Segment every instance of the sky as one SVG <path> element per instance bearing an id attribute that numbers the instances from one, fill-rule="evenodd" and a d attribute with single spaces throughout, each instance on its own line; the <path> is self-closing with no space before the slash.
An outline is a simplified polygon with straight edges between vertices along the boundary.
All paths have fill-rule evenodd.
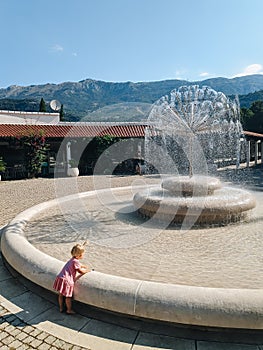
<path id="1" fill-rule="evenodd" d="M 113 82 L 127 82 L 157 81 L 169 79 L 182 79 L 190 81 L 198 81 L 215 77 L 231 78 L 251 74 L 263 74 L 263 0 L 44 0 L 0 0 L 0 12 L 1 16 L 0 27 L 1 36 L 0 65 L 0 89 L 13 85 L 25 86 L 50 83 L 75 82 L 86 79 L 92 79 Z"/>

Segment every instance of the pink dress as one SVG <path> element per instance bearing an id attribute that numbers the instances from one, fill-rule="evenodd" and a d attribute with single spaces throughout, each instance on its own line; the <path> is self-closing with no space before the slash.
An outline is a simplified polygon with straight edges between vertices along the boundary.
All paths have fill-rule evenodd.
<path id="1" fill-rule="evenodd" d="M 73 257 L 67 262 L 61 271 L 57 276 L 54 282 L 53 287 L 53 288 L 64 296 L 67 297 L 72 297 L 73 293 L 76 276 L 78 270 L 81 266 L 81 264 L 78 259 L 77 259 Z"/>

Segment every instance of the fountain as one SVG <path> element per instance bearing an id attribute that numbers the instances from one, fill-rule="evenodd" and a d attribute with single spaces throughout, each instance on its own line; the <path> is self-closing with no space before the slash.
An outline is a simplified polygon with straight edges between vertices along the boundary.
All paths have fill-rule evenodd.
<path id="1" fill-rule="evenodd" d="M 162 187 L 164 191 L 157 189 L 146 190 L 138 192 L 134 197 L 133 202 L 138 211 L 142 216 L 161 220 L 170 224 L 186 224 L 202 226 L 213 225 L 222 225 L 240 221 L 246 219 L 249 212 L 256 204 L 254 197 L 247 191 L 228 187 L 220 190 L 221 184 L 218 179 L 210 177 L 195 176 L 190 178 L 185 177 L 173 178 L 168 178 L 162 181 Z M 216 187 L 216 195 L 213 191 L 214 186 Z"/>
<path id="2" fill-rule="evenodd" d="M 252 195 L 246 191 L 229 187 L 221 189 L 221 183 L 219 179 L 207 176 L 199 176 L 201 172 L 208 173 L 207 164 L 215 164 L 220 159 L 237 157 L 236 161 L 239 161 L 240 145 L 240 136 L 242 132 L 242 127 L 239 121 L 239 109 L 237 103 L 229 100 L 224 94 L 207 87 L 190 86 L 171 91 L 170 95 L 162 98 L 153 106 L 149 119 L 151 131 L 147 133 L 148 141 L 148 149 L 146 153 L 146 161 L 153 162 L 160 169 L 160 163 L 164 172 L 173 172 L 178 174 L 180 168 L 185 170 L 188 166 L 189 176 L 180 175 L 167 178 L 162 181 L 162 189 L 156 189 L 141 191 L 134 195 L 133 203 L 143 217 L 150 217 L 167 222 L 167 224 L 200 225 L 221 225 L 239 221 L 247 217 L 248 212 L 255 207 L 256 203 Z"/>
<path id="3" fill-rule="evenodd" d="M 152 168 L 158 171 L 160 175 L 130 178 L 131 183 L 119 188 L 111 185 L 114 176 L 93 176 L 95 191 L 79 192 L 78 185 L 81 178 L 57 178 L 56 183 L 57 199 L 31 208 L 20 214 L 6 227 L 1 240 L 2 253 L 10 265 L 27 278 L 45 288 L 52 290 L 54 278 L 63 265 L 73 242 L 89 239 L 91 243 L 87 255 L 96 269 L 77 281 L 75 299 L 88 305 L 139 318 L 198 326 L 232 328 L 263 329 L 263 315 L 262 236 L 261 232 L 263 195 L 260 191 L 251 193 L 234 186 L 226 186 L 211 175 L 216 165 L 229 162 L 239 163 L 240 144 L 239 139 L 242 129 L 238 119 L 238 105 L 230 101 L 222 94 L 208 88 L 189 87 L 180 89 L 161 99 L 154 105 L 149 118 L 149 127 L 146 133 L 146 159 L 148 171 Z M 126 150 L 121 143 L 114 145 L 115 159 L 122 160 L 124 150 L 130 151 L 129 143 Z M 99 190 L 100 181 L 108 181 L 102 185 Z M 251 211 L 255 204 L 254 196 L 257 200 L 257 206 Z M 245 218 L 250 211 L 252 218 Z M 137 215 L 137 210 L 141 211 L 141 216 Z"/>

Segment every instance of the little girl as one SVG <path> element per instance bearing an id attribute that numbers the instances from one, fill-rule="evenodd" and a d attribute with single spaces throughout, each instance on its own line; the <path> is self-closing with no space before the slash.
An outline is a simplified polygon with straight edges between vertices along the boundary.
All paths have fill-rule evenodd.
<path id="1" fill-rule="evenodd" d="M 55 290 L 59 292 L 58 299 L 59 304 L 60 312 L 63 312 L 63 308 L 64 298 L 65 296 L 66 312 L 68 314 L 73 314 L 75 313 L 72 307 L 72 297 L 74 289 L 74 284 L 76 280 L 86 273 L 91 270 L 86 266 L 81 264 L 79 260 L 82 259 L 85 251 L 84 245 L 88 244 L 86 242 L 82 245 L 77 243 L 72 249 L 71 252 L 72 258 L 66 263 L 61 271 L 57 276 L 54 282 L 53 287 Z"/>

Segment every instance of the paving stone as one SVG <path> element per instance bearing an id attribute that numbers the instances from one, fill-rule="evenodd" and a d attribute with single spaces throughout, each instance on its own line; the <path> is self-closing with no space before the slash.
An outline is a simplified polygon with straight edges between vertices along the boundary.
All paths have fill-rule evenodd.
<path id="1" fill-rule="evenodd" d="M 46 338 L 45 337 L 45 342 L 49 344 L 55 343 L 54 342 L 56 339 L 54 336 L 50 335 Z"/>
<path id="2" fill-rule="evenodd" d="M 24 338 L 23 343 L 30 345 L 31 345 L 31 344 L 34 339 L 34 338 L 29 335 L 28 334 L 26 338 Z"/>
<path id="3" fill-rule="evenodd" d="M 4 316 L 5 320 L 9 323 L 11 323 L 16 320 L 16 316 L 12 314 L 7 314 L 9 315 Z"/>
<path id="4" fill-rule="evenodd" d="M 23 332 L 19 333 L 16 337 L 16 339 L 21 340 L 21 341 L 27 337 L 29 335 L 27 333 Z"/>
<path id="5" fill-rule="evenodd" d="M 0 346 L 1 350 L 10 350 L 10 347 L 5 345 L 2 343 L 0 343 L 1 347 Z"/>
<path id="6" fill-rule="evenodd" d="M 4 332 L 6 331 L 1 331 L 0 334 L 0 341 L 1 341 L 10 335 L 8 334 L 10 333 Z"/>
<path id="7" fill-rule="evenodd" d="M 24 328 L 23 326 L 23 331 L 26 332 L 26 333 L 32 335 L 30 334 L 36 330 L 32 327 L 33 326 L 28 325 L 27 324 Z"/>
<path id="8" fill-rule="evenodd" d="M 23 294 L 10 299 L 9 301 L 5 301 L 1 304 L 5 307 L 8 308 L 8 307 L 13 308 L 10 312 L 16 313 L 17 316 L 21 319 L 26 322 L 33 318 L 42 313 L 53 306 L 51 303 L 45 300 L 39 296 L 31 292 L 27 292 Z"/>
<path id="9" fill-rule="evenodd" d="M 38 348 L 38 350 L 50 350 L 51 346 L 50 348 L 50 344 L 44 343 L 42 343 Z"/>
<path id="10" fill-rule="evenodd" d="M 195 344 L 195 340 L 190 340 L 180 339 L 168 336 L 154 334 L 142 332 L 140 332 L 133 346 L 132 350 L 146 350 L 154 348 L 154 350 L 161 350 L 165 349 L 178 350 L 196 350 Z"/>
<path id="11" fill-rule="evenodd" d="M 28 346 L 28 345 L 24 344 L 20 346 L 19 349 L 16 350 L 31 350 L 33 349 Z"/>
<path id="12" fill-rule="evenodd" d="M 8 311 L 0 305 L 0 317 L 8 313 Z"/>
<path id="13" fill-rule="evenodd" d="M 34 328 L 32 332 L 31 331 L 30 335 L 36 338 L 41 334 L 41 331 L 36 328 Z"/>
<path id="14" fill-rule="evenodd" d="M 30 344 L 30 346 L 31 346 L 36 349 L 37 349 L 39 345 L 43 343 L 43 341 L 41 340 L 37 340 L 39 339 L 34 338 Z"/>
<path id="15" fill-rule="evenodd" d="M 64 313 L 60 313 L 57 309 L 57 307 L 52 307 L 54 308 L 48 310 L 30 321 L 31 322 L 38 325 L 38 329 L 49 333 L 57 338 L 62 339 L 67 342 L 77 345 L 83 345 L 78 343 L 80 339 L 79 332 L 90 320 L 90 319 L 77 314 L 73 315 L 67 315 Z"/>
<path id="16" fill-rule="evenodd" d="M 11 324 L 9 324 L 6 328 L 5 326 L 5 331 L 10 333 L 11 332 L 15 330 L 17 328 Z"/>
<path id="17" fill-rule="evenodd" d="M 20 283 L 16 280 L 12 278 L 11 278 L 1 282 L 0 287 L 0 300 L 8 299 L 15 297 L 24 293 L 27 291 L 27 288 L 25 287 Z M 0 274 L 1 276 L 1 272 Z"/>
<path id="18" fill-rule="evenodd" d="M 17 326 L 18 327 L 22 330 L 23 329 L 28 325 L 23 321 L 18 318 L 19 322 L 20 321 Z"/>
<path id="19" fill-rule="evenodd" d="M 227 343 L 211 342 L 201 341 L 197 341 L 197 350 L 259 350 L 258 346 L 256 345 L 249 345 L 241 344 Z"/>
<path id="20" fill-rule="evenodd" d="M 16 340 L 10 344 L 9 345 L 10 348 L 12 348 L 16 349 L 22 346 L 23 344 L 21 341 L 17 340 Z"/>
<path id="21" fill-rule="evenodd" d="M 18 328 L 15 328 L 12 332 L 12 336 L 14 336 L 17 340 L 17 338 L 21 332 L 22 331 Z"/>
<path id="22" fill-rule="evenodd" d="M 87 346 L 93 349 L 101 349 L 103 346 L 103 350 L 111 349 L 120 350 L 129 350 L 131 346 L 135 340 L 138 332 L 134 330 L 127 328 L 96 320 L 91 320 L 81 331 L 80 341 L 84 340 L 78 344 L 81 346 Z"/>
<path id="23" fill-rule="evenodd" d="M 63 340 L 59 339 L 56 339 L 52 345 L 60 349 L 64 349 L 66 348 L 66 344 Z M 72 345 L 69 346 L 72 348 Z"/>
<path id="24" fill-rule="evenodd" d="M 4 265 L 0 265 L 0 282 L 6 281 L 4 280 L 12 279 L 12 277 Z M 2 287 L 2 283 L 1 282 L 0 288 L 0 295 L 3 295 L 4 297 L 4 288 Z"/>
<path id="25" fill-rule="evenodd" d="M 7 345 L 13 342 L 15 339 L 13 336 L 9 335 L 8 336 L 2 339 L 2 343 L 6 345 Z"/>
<path id="26" fill-rule="evenodd" d="M 8 322 L 3 319 L 0 321 L 0 330 L 3 329 L 9 325 L 9 322 Z"/>
<path id="27" fill-rule="evenodd" d="M 36 337 L 40 340 L 42 340 L 46 338 L 47 337 L 47 333 L 41 331 L 41 333 Z"/>
<path id="28" fill-rule="evenodd" d="M 11 324 L 14 326 L 19 327 L 17 326 L 22 327 L 24 325 L 23 321 L 22 321 L 18 318 L 17 317 L 14 321 L 13 320 Z"/>
<path id="29" fill-rule="evenodd" d="M 75 345 L 73 345 L 69 343 L 62 343 L 59 348 L 59 350 L 61 346 L 61 349 L 62 350 L 72 350 Z M 58 346 L 57 344 L 55 341 L 54 345 Z"/>

